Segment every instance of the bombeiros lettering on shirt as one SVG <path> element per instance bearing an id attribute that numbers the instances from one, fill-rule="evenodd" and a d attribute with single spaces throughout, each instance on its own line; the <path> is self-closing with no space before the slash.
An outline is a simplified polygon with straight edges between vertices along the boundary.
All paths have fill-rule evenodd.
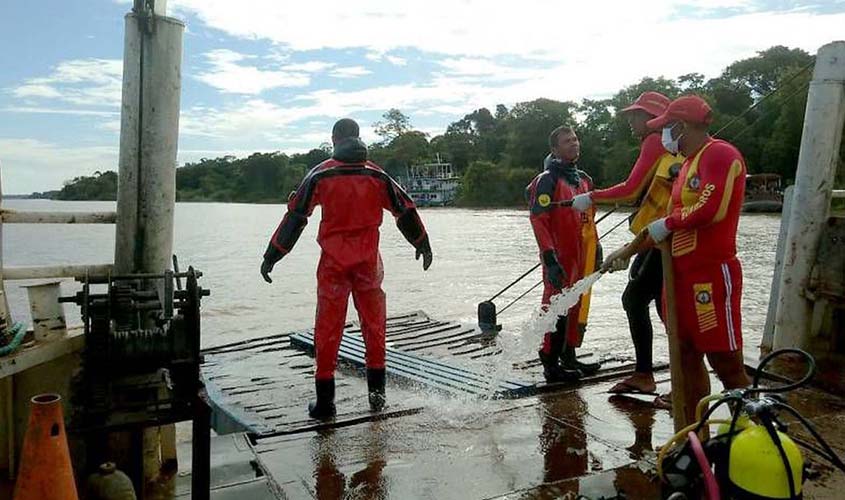
<path id="1" fill-rule="evenodd" d="M 708 183 L 705 187 L 696 203 L 694 205 L 687 207 L 683 207 L 681 211 L 681 216 L 682 220 L 688 218 L 692 213 L 701 208 L 705 205 L 716 188 L 714 184 Z"/>

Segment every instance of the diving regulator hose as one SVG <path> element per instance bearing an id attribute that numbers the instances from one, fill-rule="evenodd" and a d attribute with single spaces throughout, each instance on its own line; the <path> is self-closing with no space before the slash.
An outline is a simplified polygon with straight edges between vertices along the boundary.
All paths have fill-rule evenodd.
<path id="1" fill-rule="evenodd" d="M 755 417 L 766 429 L 778 449 L 785 466 L 789 469 L 785 453 L 775 428 L 786 429 L 777 417 L 775 410 L 785 411 L 795 418 L 813 437 L 822 449 L 800 439 L 791 438 L 798 444 L 826 460 L 845 473 L 845 464 L 804 416 L 783 401 L 780 395 L 797 389 L 806 385 L 814 376 L 816 369 L 815 359 L 808 353 L 796 348 L 785 348 L 773 352 L 762 359 L 754 375 L 751 387 L 726 391 L 722 393 L 709 395 L 700 400 L 696 409 L 697 422 L 686 427 L 670 438 L 658 453 L 656 468 L 660 478 L 664 480 L 663 462 L 668 452 L 681 442 L 691 430 L 700 436 L 705 425 L 716 424 L 730 424 L 728 432 L 728 448 L 737 432 L 737 423 L 742 413 Z M 804 376 L 799 380 L 784 385 L 772 387 L 761 387 L 759 383 L 764 367 L 777 358 L 788 354 L 796 354 L 804 358 L 808 367 Z M 733 402 L 732 415 L 730 419 L 710 419 L 711 415 L 720 407 Z M 792 475 L 787 473 L 790 491 L 794 497 L 796 487 Z M 707 404 L 716 401 L 714 405 L 705 411 Z"/>

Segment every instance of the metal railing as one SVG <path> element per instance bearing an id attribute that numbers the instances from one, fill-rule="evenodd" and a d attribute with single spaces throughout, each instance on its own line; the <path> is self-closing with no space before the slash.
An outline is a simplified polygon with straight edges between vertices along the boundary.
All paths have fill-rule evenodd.
<path id="1" fill-rule="evenodd" d="M 3 252 L 3 224 L 114 224 L 116 220 L 116 212 L 67 212 L 45 211 L 19 211 L 3 208 L 2 182 L 0 185 L 0 330 L 5 330 L 12 327 L 8 300 L 5 290 L 5 281 L 50 278 L 79 278 L 87 276 L 107 275 L 111 273 L 113 264 L 34 266 L 4 267 Z M 75 338 L 68 342 L 51 342 L 43 344 L 47 348 L 29 351 L 31 359 L 18 359 L 14 370 L 0 378 L 0 400 L 5 402 L 0 419 L 6 422 L 5 428 L 6 440 L 0 453 L 5 455 L 3 462 L 7 462 L 9 478 L 14 478 L 15 447 L 14 404 L 13 373 L 25 368 L 64 354 L 80 344 Z M 62 313 L 61 321 L 63 325 L 64 318 Z"/>
<path id="2" fill-rule="evenodd" d="M 55 278 L 80 278 L 86 276 L 102 276 L 109 275 L 114 264 L 72 265 L 4 267 L 2 251 L 3 229 L 3 224 L 114 224 L 116 220 L 116 211 L 100 212 L 70 212 L 48 211 L 19 211 L 3 208 L 2 184 L 0 184 L 0 293 L 4 292 L 3 281 L 8 280 L 17 280 Z M 4 294 L 2 307 L 8 311 Z"/>

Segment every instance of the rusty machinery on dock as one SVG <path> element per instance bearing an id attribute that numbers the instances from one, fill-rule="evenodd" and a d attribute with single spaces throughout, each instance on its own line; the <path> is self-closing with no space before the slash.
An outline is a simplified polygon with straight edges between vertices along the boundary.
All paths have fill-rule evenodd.
<path id="1" fill-rule="evenodd" d="M 135 274 L 84 279 L 82 290 L 73 296 L 60 298 L 60 302 L 71 302 L 80 306 L 85 330 L 86 346 L 83 352 L 81 373 L 74 380 L 72 414 L 70 431 L 84 441 L 86 467 L 113 460 L 103 431 L 138 430 L 186 420 L 193 420 L 193 491 L 196 499 L 208 496 L 209 436 L 209 413 L 200 376 L 200 306 L 202 297 L 210 295 L 210 291 L 199 286 L 198 280 L 203 274 L 191 267 L 183 273 L 168 271 L 162 274 Z M 124 464 L 138 492 L 144 491 L 141 457 L 132 456 Z M 104 286 L 106 292 L 96 293 L 95 288 Z"/>

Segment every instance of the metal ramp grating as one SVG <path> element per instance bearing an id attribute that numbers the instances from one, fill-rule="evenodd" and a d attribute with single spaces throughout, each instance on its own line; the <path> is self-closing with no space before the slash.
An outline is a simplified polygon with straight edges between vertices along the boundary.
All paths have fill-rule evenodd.
<path id="1" fill-rule="evenodd" d="M 422 385 L 440 391 L 452 394 L 468 394 L 480 396 L 505 397 L 509 398 L 526 396 L 536 392 L 536 385 L 529 383 L 510 380 L 497 381 L 488 376 L 438 360 L 391 348 L 386 348 L 386 373 L 389 378 L 417 385 Z M 340 361 L 362 371 L 365 367 L 365 347 L 361 335 L 346 334 L 341 341 L 339 356 Z M 292 334 L 290 340 L 292 348 L 314 354 L 314 337 L 312 332 Z M 449 339 L 438 341 L 427 340 L 429 346 L 448 343 Z"/>

